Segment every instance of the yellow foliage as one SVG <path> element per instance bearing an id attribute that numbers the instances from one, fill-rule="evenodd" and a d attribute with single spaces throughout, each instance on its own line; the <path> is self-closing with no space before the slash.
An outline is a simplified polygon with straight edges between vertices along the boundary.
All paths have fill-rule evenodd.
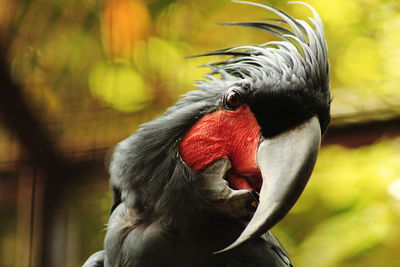
<path id="1" fill-rule="evenodd" d="M 318 12 L 323 20 L 328 33 L 331 35 L 332 39 L 339 38 L 346 38 L 350 35 L 355 33 L 354 25 L 360 21 L 362 14 L 362 9 L 360 9 L 360 3 L 357 1 L 340 0 L 332 1 L 327 1 L 313 0 L 311 1 L 307 1 L 307 3 L 311 4 Z M 305 9 L 299 6 L 298 5 L 297 9 L 301 9 L 304 17 Z"/>
<path id="2" fill-rule="evenodd" d="M 398 92 L 398 85 L 400 81 L 400 73 L 398 69 L 400 65 L 400 37 L 399 33 L 400 25 L 400 12 L 399 12 L 387 18 L 382 28 L 382 35 L 380 39 L 380 43 L 382 47 L 382 65 L 385 71 L 386 77 L 386 84 L 391 82 L 394 83 L 392 90 Z"/>
<path id="3" fill-rule="evenodd" d="M 174 95 L 180 94 L 192 89 L 195 79 L 200 79 L 209 70 L 198 68 L 195 60 L 191 59 L 185 59 L 181 47 L 171 41 L 155 37 L 153 37 L 145 41 L 139 43 L 135 50 L 133 60 L 137 69 L 155 90 L 163 92 L 168 92 Z"/>
<path id="4" fill-rule="evenodd" d="M 302 221 L 296 220 L 299 228 L 308 231 L 298 247 L 294 246 L 292 250 L 294 263 L 299 266 L 313 266 L 326 267 L 343 266 L 346 261 L 364 253 L 369 253 L 374 249 L 385 245 L 395 250 L 398 242 L 386 243 L 390 239 L 398 240 L 400 236 L 397 228 L 400 212 L 400 153 L 399 138 L 356 149 L 349 149 L 337 146 L 324 147 L 321 152 L 313 175 L 302 197 L 295 207 L 293 214 Z M 376 266 L 380 259 L 376 259 L 367 266 Z M 321 216 L 314 223 L 311 218 Z M 325 215 L 319 215 L 318 212 L 324 212 Z M 306 205 L 301 203 L 306 201 Z"/>
<path id="5" fill-rule="evenodd" d="M 141 76 L 129 65 L 115 65 L 104 63 L 99 63 L 94 68 L 90 74 L 89 83 L 90 90 L 94 96 L 109 104 L 112 107 L 117 110 L 125 112 L 131 112 L 138 111 L 144 108 L 152 98 L 152 93 L 146 85 Z"/>
<path id="6" fill-rule="evenodd" d="M 336 216 L 321 223 L 303 242 L 293 258 L 294 263 L 299 266 L 309 266 L 328 267 L 343 266 L 341 263 L 347 258 L 351 258 L 365 250 L 374 247 L 385 239 L 390 233 L 393 221 L 388 208 L 382 203 L 377 203 L 370 206 L 357 209 L 350 213 L 346 213 Z"/>
<path id="7" fill-rule="evenodd" d="M 103 36 L 103 44 L 109 57 L 113 59 L 129 59 L 132 54 L 135 44 L 139 41 L 145 39 L 149 35 L 150 27 L 150 15 L 146 5 L 140 0 L 107 0 L 105 5 L 101 23 Z"/>
<path id="8" fill-rule="evenodd" d="M 381 62 L 379 52 L 379 44 L 374 38 L 359 37 L 354 39 L 353 39 L 340 57 L 335 67 L 335 71 L 339 79 L 340 79 L 345 83 L 356 83 L 376 81 L 382 79 L 383 75 L 381 66 Z"/>

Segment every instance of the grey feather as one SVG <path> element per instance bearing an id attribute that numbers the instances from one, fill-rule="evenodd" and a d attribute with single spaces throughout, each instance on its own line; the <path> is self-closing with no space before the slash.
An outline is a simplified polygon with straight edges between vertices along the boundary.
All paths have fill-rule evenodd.
<path id="1" fill-rule="evenodd" d="M 104 265 L 104 261 L 105 251 L 103 250 L 101 251 L 99 251 L 91 255 L 83 265 L 82 267 L 103 267 Z"/>

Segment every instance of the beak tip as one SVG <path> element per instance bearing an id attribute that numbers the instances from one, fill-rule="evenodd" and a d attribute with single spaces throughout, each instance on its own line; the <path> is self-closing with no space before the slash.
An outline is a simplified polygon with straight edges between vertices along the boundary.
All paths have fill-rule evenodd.
<path id="1" fill-rule="evenodd" d="M 233 249 L 237 247 L 242 244 L 242 243 L 246 241 L 247 240 L 241 239 L 240 238 L 235 241 L 235 242 L 231 244 L 227 247 L 221 250 L 217 251 L 212 254 L 216 255 L 214 254 L 219 254 Z"/>

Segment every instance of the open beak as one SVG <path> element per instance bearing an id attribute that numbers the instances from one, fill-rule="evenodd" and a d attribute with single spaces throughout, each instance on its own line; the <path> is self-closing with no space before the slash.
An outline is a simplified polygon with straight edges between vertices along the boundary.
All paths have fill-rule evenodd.
<path id="1" fill-rule="evenodd" d="M 258 237 L 270 229 L 285 216 L 299 198 L 312 173 L 317 157 L 319 151 L 321 139 L 321 132 L 318 118 L 315 116 L 297 127 L 272 138 L 263 140 L 258 147 L 257 156 L 257 162 L 262 173 L 263 181 L 260 193 L 260 202 L 254 215 L 247 226 L 234 243 L 224 249 L 215 253 L 219 253 L 232 249 L 247 241 Z"/>

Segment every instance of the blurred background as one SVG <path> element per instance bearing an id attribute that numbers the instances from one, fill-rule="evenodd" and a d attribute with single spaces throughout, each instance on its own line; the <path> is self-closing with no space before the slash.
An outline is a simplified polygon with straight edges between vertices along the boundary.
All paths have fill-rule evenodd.
<path id="1" fill-rule="evenodd" d="M 136 130 L 140 124 L 157 116 L 176 101 L 181 93 L 194 89 L 192 85 L 209 70 L 197 67 L 213 58 L 184 59 L 184 57 L 234 45 L 263 43 L 273 39 L 267 34 L 249 29 L 215 25 L 219 22 L 258 20 L 272 16 L 264 10 L 223 0 L 0 0 L 0 267 L 80 266 L 91 253 L 101 249 L 111 201 L 105 160 L 113 146 Z M 333 120 L 324 141 L 315 171 L 303 195 L 290 213 L 273 231 L 289 251 L 295 266 L 400 266 L 400 79 L 400 2 L 396 0 L 336 0 L 326 1 L 308 0 L 319 12 L 325 24 L 331 67 L 332 106 Z M 312 15 L 306 8 L 276 0 L 267 2 L 285 10 L 297 17 L 305 19 Z"/>

